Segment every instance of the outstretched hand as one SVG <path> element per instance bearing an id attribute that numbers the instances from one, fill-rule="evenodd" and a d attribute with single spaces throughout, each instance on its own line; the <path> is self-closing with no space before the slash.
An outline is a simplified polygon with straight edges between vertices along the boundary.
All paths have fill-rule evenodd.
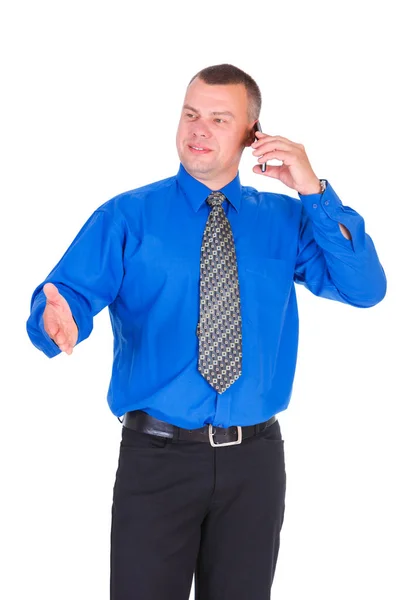
<path id="1" fill-rule="evenodd" d="M 43 315 L 44 326 L 45 330 L 53 341 L 59 346 L 60 350 L 65 351 L 68 355 L 72 354 L 73 348 L 78 340 L 78 329 L 67 301 L 58 291 L 57 287 L 51 283 L 46 283 L 43 288 L 47 300 L 45 309 Z"/>

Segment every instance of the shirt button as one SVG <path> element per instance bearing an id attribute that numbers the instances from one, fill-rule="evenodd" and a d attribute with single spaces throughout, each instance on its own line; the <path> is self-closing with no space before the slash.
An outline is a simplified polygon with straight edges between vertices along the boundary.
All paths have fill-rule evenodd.
<path id="1" fill-rule="evenodd" d="M 319 206 L 315 203 L 313 205 L 314 210 L 315 209 Z"/>
<path id="2" fill-rule="evenodd" d="M 325 202 L 325 205 L 329 205 L 329 201 L 327 199 Z"/>

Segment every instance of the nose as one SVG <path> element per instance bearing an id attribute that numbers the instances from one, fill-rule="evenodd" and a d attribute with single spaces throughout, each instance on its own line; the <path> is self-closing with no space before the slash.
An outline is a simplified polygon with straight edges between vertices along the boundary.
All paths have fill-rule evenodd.
<path id="1" fill-rule="evenodd" d="M 199 137 L 208 139 L 211 136 L 210 131 L 206 124 L 200 120 L 197 120 L 197 121 L 191 124 L 191 135 L 194 139 L 195 138 Z"/>

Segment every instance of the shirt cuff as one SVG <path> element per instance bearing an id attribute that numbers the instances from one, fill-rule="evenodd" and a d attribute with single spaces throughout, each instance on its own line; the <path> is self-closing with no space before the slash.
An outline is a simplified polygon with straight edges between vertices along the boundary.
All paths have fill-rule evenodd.
<path id="1" fill-rule="evenodd" d="M 340 199 L 328 181 L 324 192 L 320 193 L 306 195 L 298 194 L 311 221 L 321 229 L 329 232 L 329 236 L 334 236 L 336 241 L 348 246 L 352 247 L 354 252 L 362 250 L 365 244 L 365 237 L 364 220 L 359 214 L 349 207 L 343 205 Z M 339 223 L 345 226 L 349 231 L 351 235 L 351 240 L 348 240 L 342 233 L 339 227 Z"/>
<path id="2" fill-rule="evenodd" d="M 42 351 L 47 357 L 51 358 L 61 353 L 61 351 L 57 344 L 52 340 L 45 330 L 43 319 L 43 315 L 46 303 L 46 299 L 43 294 L 37 297 L 32 307 L 31 313 L 27 321 L 26 326 L 27 332 L 31 341 L 35 347 Z"/>

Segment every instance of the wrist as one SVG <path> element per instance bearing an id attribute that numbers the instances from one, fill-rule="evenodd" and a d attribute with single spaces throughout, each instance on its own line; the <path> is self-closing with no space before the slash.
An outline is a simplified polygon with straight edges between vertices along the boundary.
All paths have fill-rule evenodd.
<path id="1" fill-rule="evenodd" d="M 314 182 L 301 190 L 298 190 L 298 193 L 302 195 L 307 195 L 318 194 L 322 193 L 323 189 L 320 179 L 316 179 Z"/>

